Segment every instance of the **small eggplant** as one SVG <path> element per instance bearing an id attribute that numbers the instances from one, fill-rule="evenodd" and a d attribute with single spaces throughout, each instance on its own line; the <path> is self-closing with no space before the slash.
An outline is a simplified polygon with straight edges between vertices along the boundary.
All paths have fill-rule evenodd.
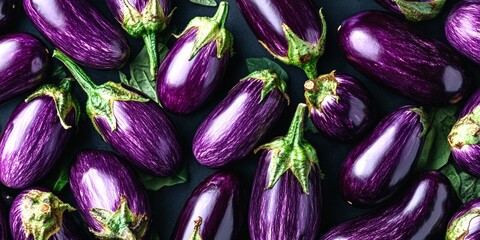
<path id="1" fill-rule="evenodd" d="M 167 55 L 160 68 L 157 79 L 157 94 L 163 107 L 172 112 L 179 114 L 186 114 L 200 107 L 211 94 L 223 77 L 225 72 L 226 66 L 232 53 L 233 35 L 224 27 L 228 13 L 228 2 L 221 2 L 218 10 L 214 17 L 210 18 L 204 17 L 199 17 L 195 18 L 191 21 Z"/>
<path id="2" fill-rule="evenodd" d="M 325 19 L 320 11 L 320 16 L 315 9 L 315 6 L 311 0 L 236 0 L 240 8 L 242 14 L 246 21 L 261 43 L 274 57 L 286 64 L 293 65 L 303 69 L 310 80 L 317 77 L 317 61 L 324 52 L 327 29 Z M 302 14 L 300 18 L 298 14 Z"/>
<path id="3" fill-rule="evenodd" d="M 263 150 L 255 175 L 249 210 L 249 223 L 250 235 L 253 240 L 280 239 L 295 239 L 310 240 L 317 239 L 320 222 L 322 204 L 321 187 L 321 174 L 315 149 L 304 138 L 304 119 L 306 104 L 299 104 L 286 136 L 277 138 L 271 142 L 259 147 L 257 150 Z"/>
<path id="4" fill-rule="evenodd" d="M 472 240 L 480 238 L 480 199 L 475 199 L 461 206 L 450 220 L 447 229 L 445 240 Z"/>
<path id="5" fill-rule="evenodd" d="M 421 21 L 432 19 L 436 17 L 440 12 L 445 4 L 446 0 L 376 0 L 377 3 L 381 5 L 385 8 L 395 13 L 404 17 L 410 21 L 416 22 Z"/>
<path id="6" fill-rule="evenodd" d="M 271 70 L 256 71 L 252 73 L 235 85 L 225 98 L 207 117 L 200 125 L 194 137 L 193 144 L 193 153 L 197 160 L 203 165 L 212 168 L 222 167 L 239 160 L 244 157 L 251 151 L 262 137 L 273 125 L 279 118 L 289 100 L 286 94 L 286 83 L 276 74 Z"/>
<path id="7" fill-rule="evenodd" d="M 77 0 L 73 1 L 53 0 L 23 0 L 23 4 L 26 14 L 42 35 L 46 37 L 55 47 L 60 49 L 77 62 L 87 67 L 99 69 L 117 69 L 122 67 L 128 59 L 130 50 L 126 39 L 119 30 L 106 19 L 93 5 L 90 0 Z"/>
<path id="8" fill-rule="evenodd" d="M 115 154 L 103 151 L 86 150 L 79 153 L 70 171 L 70 185 L 74 197 L 77 203 L 80 213 L 92 232 L 97 238 L 104 239 L 142 239 L 148 229 L 150 218 L 149 202 L 145 191 L 135 173 L 121 163 L 119 158 Z"/>
<path id="9" fill-rule="evenodd" d="M 172 235 L 172 240 L 207 239 L 238 239 L 239 232 L 244 218 L 244 211 L 243 205 L 245 202 L 239 179 L 235 174 L 226 172 L 218 172 L 204 180 L 193 192 L 185 204 Z"/>
<path id="10" fill-rule="evenodd" d="M 18 189 L 30 186 L 48 173 L 58 161 L 65 148 L 74 134 L 80 112 L 76 101 L 70 91 L 71 85 L 71 80 L 65 78 L 59 85 L 45 84 L 32 94 L 14 110 L 6 124 L 0 137 L 0 179 L 3 184 L 8 187 Z"/>
<path id="11" fill-rule="evenodd" d="M 168 176 L 175 172 L 180 166 L 180 149 L 175 130 L 173 125 L 159 105 L 139 92 L 132 90 L 126 88 L 120 84 L 109 81 L 101 85 L 95 85 L 90 78 L 86 75 L 84 71 L 62 52 L 55 50 L 54 56 L 64 63 L 74 76 L 79 84 L 87 94 L 88 98 L 86 106 L 87 112 L 94 126 L 103 139 L 131 163 L 135 166 L 152 175 L 159 176 Z"/>
<path id="12" fill-rule="evenodd" d="M 437 171 L 431 171 L 425 173 L 413 182 L 408 190 L 403 197 L 391 205 L 370 213 L 345 222 L 329 230 L 320 240 L 357 240 L 361 239 L 378 240 L 406 240 L 429 239 L 441 239 L 437 234 L 443 237 L 444 231 L 450 217 L 450 213 L 453 209 L 453 203 L 454 193 L 452 192 L 450 183 L 446 177 L 441 173 Z"/>
<path id="13" fill-rule="evenodd" d="M 2 31 L 6 30 L 6 28 L 10 26 L 14 15 L 15 13 L 15 9 L 17 0 L 0 0 L 0 30 Z"/>
<path id="14" fill-rule="evenodd" d="M 433 105 L 441 105 L 454 104 L 466 97 L 472 80 L 467 77 L 463 61 L 451 48 L 439 41 L 424 35 L 397 17 L 382 11 L 363 11 L 343 21 L 339 29 L 339 42 L 340 50 L 350 63 L 361 72 L 382 84 L 389 87 L 406 96 L 422 104 Z"/>
<path id="15" fill-rule="evenodd" d="M 350 141 L 358 138 L 370 130 L 374 122 L 374 109 L 370 100 L 370 95 L 364 85 L 355 78 L 349 75 L 339 74 L 334 71 L 329 74 L 322 75 L 315 79 L 306 81 L 304 85 L 306 102 L 309 109 L 311 119 L 316 127 L 327 137 L 342 141 Z"/>

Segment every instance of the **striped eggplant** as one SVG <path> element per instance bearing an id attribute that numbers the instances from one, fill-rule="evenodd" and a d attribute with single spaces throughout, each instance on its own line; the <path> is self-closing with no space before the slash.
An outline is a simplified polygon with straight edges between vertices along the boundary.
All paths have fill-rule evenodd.
<path id="1" fill-rule="evenodd" d="M 46 175 L 58 161 L 73 135 L 78 123 L 78 117 L 80 113 L 77 103 L 70 91 L 71 85 L 71 79 L 64 79 L 59 85 L 45 84 L 19 104 L 12 113 L 4 128 L 0 138 L 0 180 L 5 186 L 18 189 L 28 187 Z"/>
<path id="2" fill-rule="evenodd" d="M 11 25 L 13 17 L 14 17 L 17 0 L 0 0 L 0 31 L 5 31 L 7 27 Z"/>
<path id="3" fill-rule="evenodd" d="M 70 176 L 69 180 L 71 189 L 79 210 L 83 218 L 89 227 L 91 232 L 98 238 L 103 239 L 142 239 L 148 229 L 150 218 L 149 202 L 145 190 L 141 184 L 135 173 L 125 166 L 115 154 L 103 151 L 86 150 L 79 153 L 70 170 Z"/>
<path id="4" fill-rule="evenodd" d="M 286 64 L 293 65 L 303 69 L 310 80 L 317 77 L 317 62 L 322 54 L 323 56 L 326 37 L 326 23 L 322 13 L 318 14 L 315 6 L 311 0 L 236 0 L 243 16 L 254 33 L 262 45 L 276 58 Z M 301 13 L 301 17 L 297 14 Z"/>
<path id="5" fill-rule="evenodd" d="M 0 37 L 0 59 L 3 59 L 0 63 L 0 104 L 15 96 L 29 91 L 40 85 L 45 79 L 46 74 L 50 61 L 47 48 L 33 35 L 26 33 L 16 33 L 12 34 L 8 34 Z"/>
<path id="6" fill-rule="evenodd" d="M 333 228 L 320 238 L 322 240 L 356 240 L 360 239 L 379 240 L 406 240 L 429 239 L 442 239 L 446 227 L 453 207 L 453 203 L 454 193 L 452 192 L 450 183 L 446 177 L 441 173 L 437 171 L 431 171 L 423 174 L 412 183 L 406 193 L 397 201 L 389 206 L 379 209 L 372 213 L 367 214 L 345 222 Z"/>
<path id="7" fill-rule="evenodd" d="M 436 17 L 440 12 L 445 4 L 446 0 L 376 0 L 377 3 L 381 5 L 385 8 L 395 13 L 404 17 L 410 21 L 416 22 L 421 21 L 432 19 Z"/>
<path id="8" fill-rule="evenodd" d="M 185 204 L 172 235 L 172 240 L 207 239 L 238 239 L 239 232 L 244 218 L 244 209 L 243 205 L 245 202 L 243 190 L 237 175 L 229 172 L 217 172 L 206 179 L 196 187 Z"/>
<path id="9" fill-rule="evenodd" d="M 167 55 L 160 68 L 157 79 L 157 94 L 163 107 L 172 112 L 179 114 L 184 114 L 189 113 L 201 106 L 211 94 L 223 77 L 231 54 L 233 54 L 232 46 L 233 42 L 233 35 L 225 28 L 225 24 L 228 13 L 228 2 L 221 2 L 217 12 L 212 18 L 204 17 L 196 17 L 190 22 L 177 41 Z"/>
<path id="10" fill-rule="evenodd" d="M 25 12 L 28 17 L 43 36 L 49 40 L 55 47 L 60 49 L 77 62 L 87 67 L 99 69 L 113 69 L 120 68 L 127 62 L 130 50 L 126 39 L 122 34 L 120 30 L 113 25 L 97 10 L 89 0 L 61 1 L 63 0 L 22 0 Z"/>
<path id="11" fill-rule="evenodd" d="M 461 206 L 450 220 L 447 229 L 445 240 L 472 240 L 480 238 L 480 199 L 475 199 Z"/>
<path id="12" fill-rule="evenodd" d="M 251 152 L 257 143 L 279 118 L 289 100 L 286 94 L 286 83 L 276 74 L 271 70 L 256 71 L 252 73 L 235 85 L 225 98 L 207 117 L 200 125 L 195 134 L 193 141 L 193 153 L 197 160 L 203 165 L 212 168 L 222 167 L 231 163 L 239 160 Z"/>
<path id="13" fill-rule="evenodd" d="M 124 87 L 123 85 L 109 81 L 101 85 L 95 85 L 91 79 L 86 75 L 84 71 L 62 52 L 55 50 L 53 55 L 64 63 L 74 76 L 79 84 L 87 94 L 88 98 L 86 106 L 87 113 L 97 131 L 103 138 L 110 145 L 133 165 L 152 175 L 159 176 L 168 176 L 175 172 L 180 166 L 180 149 L 175 130 L 173 125 L 159 105 L 145 96 L 141 93 Z"/>
<path id="14" fill-rule="evenodd" d="M 350 75 L 340 74 L 333 71 L 329 74 L 321 75 L 315 79 L 309 80 L 304 83 L 306 103 L 309 109 L 311 119 L 316 127 L 326 136 L 330 138 L 342 141 L 350 141 L 358 138 L 366 133 L 373 126 L 375 117 L 374 109 L 370 100 L 371 97 L 366 88 L 362 83 Z"/>
<path id="15" fill-rule="evenodd" d="M 350 63 L 361 72 L 382 84 L 393 89 L 407 97 L 412 99 L 422 104 L 433 105 L 444 105 L 457 103 L 467 95 L 471 81 L 464 69 L 464 63 L 461 59 L 451 48 L 439 41 L 424 35 L 400 19 L 388 13 L 379 11 L 363 11 L 342 22 L 338 33 L 340 50 Z"/>
<path id="16" fill-rule="evenodd" d="M 373 131 L 370 135 L 363 139 L 356 147 L 352 149 L 341 167 L 339 178 L 340 191 L 342 195 L 349 204 L 358 207 L 371 207 L 385 202 L 391 199 L 406 183 L 412 174 L 418 158 L 420 154 L 428 127 L 426 116 L 423 109 L 410 106 L 405 106 L 398 109 L 385 117 Z"/>

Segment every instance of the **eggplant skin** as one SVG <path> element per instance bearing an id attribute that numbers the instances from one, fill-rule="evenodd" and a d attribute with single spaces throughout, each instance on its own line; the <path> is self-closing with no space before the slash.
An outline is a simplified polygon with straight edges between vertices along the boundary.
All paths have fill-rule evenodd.
<path id="1" fill-rule="evenodd" d="M 450 220 L 447 229 L 446 240 L 459 240 L 478 239 L 480 236 L 480 226 L 479 222 L 480 218 L 480 199 L 475 199 L 462 205 L 456 212 Z"/>
<path id="2" fill-rule="evenodd" d="M 382 84 L 395 90 L 405 96 L 422 104 L 439 106 L 457 103 L 467 96 L 471 81 L 465 70 L 465 64 L 453 50 L 441 42 L 419 32 L 400 19 L 388 13 L 380 11 L 362 11 L 343 21 L 338 32 L 340 50 L 351 65 L 364 74 Z"/>
<path id="3" fill-rule="evenodd" d="M 0 31 L 4 31 L 11 25 L 13 17 L 14 17 L 15 13 L 15 8 L 17 1 L 18 0 L 0 0 Z"/>
<path id="4" fill-rule="evenodd" d="M 436 236 L 443 234 L 453 208 L 453 203 L 454 193 L 452 192 L 449 180 L 441 173 L 437 171 L 430 171 L 424 173 L 413 182 L 405 193 L 402 198 L 390 205 L 370 213 L 345 222 L 333 228 L 320 238 L 322 240 L 355 240 L 360 239 L 383 240 L 393 240 L 440 239 L 444 236 Z"/>

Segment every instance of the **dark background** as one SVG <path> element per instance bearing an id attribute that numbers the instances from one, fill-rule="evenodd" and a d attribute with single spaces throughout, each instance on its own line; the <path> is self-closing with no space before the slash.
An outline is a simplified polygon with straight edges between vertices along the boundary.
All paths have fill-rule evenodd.
<path id="1" fill-rule="evenodd" d="M 231 10 L 226 27 L 232 32 L 235 38 L 234 47 L 236 53 L 231 60 L 225 77 L 220 87 L 214 93 L 212 97 L 203 107 L 191 114 L 184 116 L 169 115 L 173 121 L 180 137 L 184 161 L 188 164 L 189 178 L 187 183 L 162 189 L 156 192 L 149 192 L 152 208 L 153 223 L 151 230 L 158 232 L 162 239 L 169 239 L 177 219 L 186 200 L 195 187 L 205 178 L 216 171 L 199 165 L 193 156 L 191 149 L 191 144 L 195 131 L 204 118 L 240 79 L 247 75 L 246 58 L 257 57 L 273 58 L 261 47 L 241 16 L 235 1 L 229 0 Z M 319 73 L 327 73 L 335 69 L 339 72 L 351 74 L 361 80 L 370 90 L 377 109 L 379 119 L 399 107 L 413 102 L 372 82 L 353 69 L 338 52 L 336 30 L 343 20 L 360 11 L 371 9 L 383 9 L 372 0 L 334 0 L 326 1 L 314 0 L 315 4 L 318 9 L 322 6 L 328 27 L 326 50 L 318 65 Z M 344 144 L 328 140 L 319 134 L 307 133 L 306 137 L 317 150 L 321 168 L 325 176 L 323 183 L 323 211 L 321 232 L 324 232 L 335 225 L 367 211 L 356 209 L 347 205 L 339 195 L 337 184 L 338 172 L 341 164 L 354 143 Z M 289 74 L 288 91 L 292 101 L 279 122 L 262 141 L 263 144 L 276 136 L 285 134 L 297 104 L 304 101 L 303 94 L 303 84 L 306 78 L 302 70 L 281 64 Z M 80 122 L 79 131 L 63 159 L 72 159 L 79 150 L 88 148 L 111 150 L 96 132 L 84 113 Z M 194 16 L 212 16 L 217 8 L 199 6 L 186 0 L 173 0 L 172 4 L 176 7 L 171 23 L 181 31 Z M 441 14 L 435 20 L 411 24 L 428 34 L 446 43 L 443 26 L 446 16 L 456 1 L 449 0 Z M 229 168 L 239 172 L 245 186 L 250 189 L 258 157 L 252 154 Z M 23 12 L 23 7 L 18 4 L 16 20 L 10 32 L 29 32 L 38 36 L 52 49 L 51 45 L 41 36 Z M 0 106 L 0 124 L 3 128 L 13 108 L 28 95 L 24 94 Z M 109 80 L 118 81 L 118 71 L 98 71 L 86 69 L 88 73 L 98 84 Z M 128 37 L 132 52 L 130 60 L 134 58 L 143 46 L 143 41 Z M 113 22 L 120 28 L 103 1 L 99 0 L 93 3 Z M 78 86 L 75 86 L 75 93 L 84 111 L 86 96 Z M 61 195 L 67 201 L 75 205 L 67 187 Z M 240 239 L 249 239 L 246 222 Z M 471 71 L 478 73 L 478 68 L 470 64 Z M 7 193 L 14 196 L 17 192 L 6 189 Z M 292 13 L 301 18 L 301 13 Z M 173 41 L 169 41 L 170 47 Z"/>

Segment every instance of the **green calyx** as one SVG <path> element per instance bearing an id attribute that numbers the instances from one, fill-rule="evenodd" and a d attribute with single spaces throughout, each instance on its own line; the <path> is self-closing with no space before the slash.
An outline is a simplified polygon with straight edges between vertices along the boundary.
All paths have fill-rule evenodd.
<path id="1" fill-rule="evenodd" d="M 286 82 L 282 79 L 274 71 L 270 69 L 265 69 L 267 70 L 262 70 L 253 72 L 251 73 L 246 77 L 239 81 L 243 81 L 247 79 L 256 79 L 260 81 L 263 81 L 263 88 L 261 93 L 261 97 L 259 102 L 262 102 L 269 93 L 275 89 L 276 89 L 280 90 L 283 94 L 286 100 L 289 102 L 289 98 L 287 94 L 286 93 Z"/>
<path id="2" fill-rule="evenodd" d="M 146 234 L 149 219 L 146 214 L 136 215 L 129 209 L 127 200 L 123 194 L 120 198 L 120 202 L 116 211 L 114 212 L 102 209 L 94 208 L 90 210 L 90 215 L 101 225 L 102 229 L 100 232 L 95 231 L 91 229 L 90 230 L 95 236 L 101 239 L 115 239 L 132 240 L 141 239 Z"/>
<path id="3" fill-rule="evenodd" d="M 472 112 L 466 115 L 456 122 L 452 128 L 451 132 L 448 136 L 448 140 L 451 148 L 455 148 L 459 149 L 466 145 L 472 145 L 476 144 L 480 142 L 480 106 L 477 106 Z"/>
<path id="4" fill-rule="evenodd" d="M 224 56 L 228 51 L 233 55 L 232 47 L 233 49 L 233 37 L 232 33 L 228 31 L 225 27 L 226 22 L 229 10 L 229 6 L 227 2 L 221 1 L 219 5 L 218 9 L 216 13 L 213 17 L 197 17 L 191 20 L 185 29 L 180 35 L 176 36 L 178 38 L 184 35 L 191 30 L 195 28 L 197 31 L 195 40 L 192 52 L 190 58 L 190 60 L 194 58 L 201 49 L 206 45 L 211 42 L 216 41 L 217 51 L 217 57 L 220 58 Z"/>
<path id="5" fill-rule="evenodd" d="M 38 190 L 31 190 L 26 194 L 24 195 L 21 201 L 21 218 L 23 226 L 25 230 L 25 238 L 27 239 L 31 236 L 36 240 L 47 240 L 61 229 L 64 211 L 74 211 L 75 209 L 68 204 L 63 202 L 51 192 L 45 192 Z"/>
<path id="6" fill-rule="evenodd" d="M 420 132 L 420 137 L 424 136 L 427 132 L 429 128 L 430 125 L 429 124 L 427 115 L 422 107 L 418 108 L 413 108 L 409 109 L 410 111 L 415 113 L 419 115 L 420 121 L 421 125 L 422 123 L 423 129 L 421 133 Z"/>
<path id="7" fill-rule="evenodd" d="M 399 8 L 403 14 L 409 21 L 413 21 L 415 22 L 432 19 L 438 15 L 445 4 L 445 0 L 433 0 L 425 2 L 426 1 L 418 1 L 396 0 L 392 0 Z"/>
<path id="8" fill-rule="evenodd" d="M 306 81 L 304 84 L 305 94 L 306 103 L 309 109 L 322 109 L 322 104 L 324 100 L 327 96 L 331 96 L 335 98 L 338 103 L 339 98 L 337 94 L 337 89 L 338 83 L 335 77 L 335 71 L 330 72 L 332 73 L 322 75 L 314 79 Z"/>
<path id="9" fill-rule="evenodd" d="M 476 209 L 475 209 L 465 213 L 462 217 L 458 218 L 451 224 L 447 230 L 445 239 L 459 239 L 457 240 L 463 239 L 469 234 L 469 230 L 471 225 L 475 219 L 480 217 L 480 210 Z"/>
<path id="10" fill-rule="evenodd" d="M 314 147 L 304 139 L 304 120 L 305 110 L 307 106 L 301 102 L 298 106 L 288 132 L 286 136 L 279 138 L 256 149 L 255 152 L 262 149 L 266 149 L 271 151 L 271 159 L 268 171 L 268 175 L 269 177 L 266 189 L 271 189 L 285 172 L 290 169 L 299 182 L 305 194 L 308 194 L 308 180 L 309 174 L 313 165 L 318 165 L 318 158 Z"/>
<path id="11" fill-rule="evenodd" d="M 194 221 L 194 231 L 192 235 L 187 239 L 189 240 L 202 240 L 202 237 L 200 235 L 200 229 L 202 222 L 202 218 L 199 216 L 197 220 Z"/>

